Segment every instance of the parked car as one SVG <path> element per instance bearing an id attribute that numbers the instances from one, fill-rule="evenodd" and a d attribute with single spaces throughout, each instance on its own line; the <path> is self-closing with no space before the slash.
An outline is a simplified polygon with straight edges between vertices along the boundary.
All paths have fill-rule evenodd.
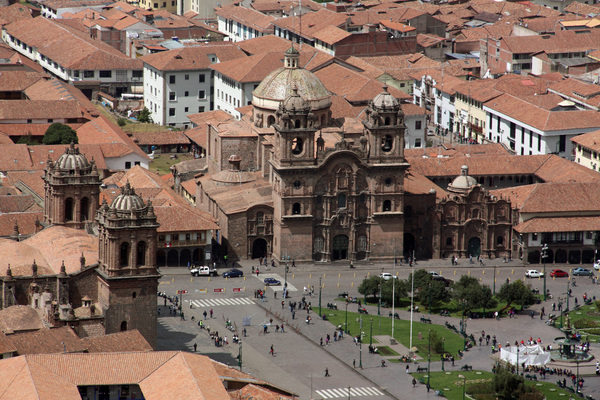
<path id="1" fill-rule="evenodd" d="M 432 280 L 439 281 L 444 283 L 446 287 L 450 286 L 453 282 L 453 280 L 449 279 L 447 279 L 438 273 L 434 271 L 429 271 L 429 273 L 431 276 Z"/>
<path id="2" fill-rule="evenodd" d="M 397 279 L 398 277 L 389 273 L 387 273 L 383 272 L 379 274 L 379 277 L 384 280 L 389 280 L 393 278 L 393 279 Z"/>
<path id="3" fill-rule="evenodd" d="M 529 278 L 536 278 L 543 277 L 544 275 L 544 273 L 534 269 L 535 270 L 527 270 L 525 274 L 526 277 Z"/>
<path id="4" fill-rule="evenodd" d="M 192 268 L 191 267 L 190 272 L 192 276 L 217 276 L 218 274 L 217 270 L 208 266 L 196 266 Z"/>
<path id="5" fill-rule="evenodd" d="M 275 279 L 276 278 L 265 278 L 264 281 L 265 285 L 270 286 L 276 286 L 281 285 L 281 283 L 280 281 Z"/>
<path id="6" fill-rule="evenodd" d="M 553 277 L 568 277 L 569 275 L 567 272 L 560 269 L 555 269 L 550 272 L 550 276 Z"/>
<path id="7" fill-rule="evenodd" d="M 595 263 L 593 268 L 596 270 L 600 270 L 600 260 L 597 260 Z"/>
<path id="8" fill-rule="evenodd" d="M 243 271 L 238 269 L 236 269 L 234 268 L 223 273 L 222 276 L 225 278 L 242 277 L 243 275 Z"/>
<path id="9" fill-rule="evenodd" d="M 572 275 L 575 276 L 588 276 L 593 275 L 593 272 L 589 269 L 578 267 L 572 271 Z"/>

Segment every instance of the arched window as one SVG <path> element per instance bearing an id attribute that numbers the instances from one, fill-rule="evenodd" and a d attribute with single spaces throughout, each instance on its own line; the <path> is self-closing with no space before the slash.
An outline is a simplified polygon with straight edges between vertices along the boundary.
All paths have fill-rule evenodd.
<path id="1" fill-rule="evenodd" d="M 389 152 L 392 150 L 393 140 L 391 135 L 386 135 L 382 138 L 382 142 L 381 147 L 383 152 Z"/>
<path id="2" fill-rule="evenodd" d="M 390 125 L 390 117 L 385 117 L 385 125 Z"/>
<path id="3" fill-rule="evenodd" d="M 391 200 L 385 200 L 383 203 L 383 212 L 390 212 L 392 208 L 391 205 Z"/>
<path id="4" fill-rule="evenodd" d="M 293 139 L 292 144 L 292 153 L 295 155 L 299 155 L 302 153 L 303 149 L 303 142 L 302 138 L 297 137 Z"/>
<path id="5" fill-rule="evenodd" d="M 326 116 L 327 115 L 322 115 L 321 118 L 321 126 L 326 126 L 326 121 L 327 123 Z"/>
<path id="6" fill-rule="evenodd" d="M 267 118 L 267 127 L 269 127 L 275 123 L 275 117 L 273 115 L 269 115 Z"/>
<path id="7" fill-rule="evenodd" d="M 451 237 L 447 237 L 446 242 L 446 246 L 453 246 L 453 238 Z"/>
<path id="8" fill-rule="evenodd" d="M 127 321 L 123 321 L 121 324 L 120 329 L 120 331 L 127 331 L 128 326 Z"/>
<path id="9" fill-rule="evenodd" d="M 137 265 L 139 266 L 146 265 L 146 244 L 144 241 L 140 241 L 137 245 Z"/>
<path id="10" fill-rule="evenodd" d="M 74 203 L 73 198 L 68 197 L 65 201 L 65 221 L 71 221 L 73 220 L 74 210 Z"/>
<path id="11" fill-rule="evenodd" d="M 301 126 L 301 121 L 299 120 L 295 120 L 295 123 L 294 124 L 297 129 L 301 127 L 300 124 Z"/>
<path id="12" fill-rule="evenodd" d="M 345 208 L 346 206 L 346 195 L 342 193 L 338 195 L 338 208 Z"/>
<path id="13" fill-rule="evenodd" d="M 477 209 L 473 209 L 472 212 L 472 218 L 475 219 L 479 218 L 479 210 Z"/>
<path id="14" fill-rule="evenodd" d="M 504 243 L 504 237 L 502 236 L 498 236 L 497 239 L 497 244 L 498 246 L 502 246 Z"/>
<path id="15" fill-rule="evenodd" d="M 260 212 L 256 214 L 256 217 L 257 225 L 262 225 L 264 222 L 264 213 Z"/>
<path id="16" fill-rule="evenodd" d="M 80 204 L 80 221 L 87 221 L 89 216 L 89 198 L 85 197 L 81 199 Z"/>
<path id="17" fill-rule="evenodd" d="M 293 215 L 297 215 L 301 214 L 301 207 L 300 203 L 294 203 L 292 207 L 292 213 Z"/>
<path id="18" fill-rule="evenodd" d="M 136 299 L 137 295 L 137 292 L 133 291 L 135 292 L 132 292 L 132 299 Z"/>
<path id="19" fill-rule="evenodd" d="M 125 242 L 123 242 L 120 247 L 120 266 L 127 266 L 129 263 L 129 243 Z"/>

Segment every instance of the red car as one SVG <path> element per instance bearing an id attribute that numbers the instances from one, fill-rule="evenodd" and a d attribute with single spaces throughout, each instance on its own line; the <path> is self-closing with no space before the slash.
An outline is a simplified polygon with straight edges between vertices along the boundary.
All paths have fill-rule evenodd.
<path id="1" fill-rule="evenodd" d="M 550 276 L 553 277 L 568 277 L 569 275 L 568 273 L 562 270 L 558 269 L 555 269 L 551 271 Z"/>

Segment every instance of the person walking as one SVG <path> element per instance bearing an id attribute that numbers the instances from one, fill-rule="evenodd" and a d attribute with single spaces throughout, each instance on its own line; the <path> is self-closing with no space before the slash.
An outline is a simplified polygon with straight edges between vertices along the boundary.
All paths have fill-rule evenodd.
<path id="1" fill-rule="evenodd" d="M 207 318 L 207 312 L 205 309 L 203 313 L 204 319 L 205 321 Z"/>
<path id="2" fill-rule="evenodd" d="M 195 342 L 193 346 L 194 348 L 194 352 L 198 351 L 197 350 L 197 345 Z"/>
<path id="3" fill-rule="evenodd" d="M 213 316 L 213 309 L 210 309 L 210 317 L 212 320 Z"/>
<path id="4" fill-rule="evenodd" d="M 409 365 L 406 365 L 405 373 L 408 374 L 409 372 Z"/>
<path id="5" fill-rule="evenodd" d="M 414 377 L 412 380 L 412 383 L 413 387 L 416 387 L 417 381 Z"/>
<path id="6" fill-rule="evenodd" d="M 330 376 L 327 366 L 325 369 L 325 377 L 329 377 Z"/>
<path id="7" fill-rule="evenodd" d="M 270 353 L 273 357 L 274 355 L 274 348 L 273 343 L 270 348 Z"/>

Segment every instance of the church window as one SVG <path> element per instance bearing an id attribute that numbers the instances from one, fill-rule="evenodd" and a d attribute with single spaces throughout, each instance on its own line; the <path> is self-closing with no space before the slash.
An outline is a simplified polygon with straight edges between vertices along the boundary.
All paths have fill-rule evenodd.
<path id="1" fill-rule="evenodd" d="M 497 244 L 498 246 L 502 246 L 504 243 L 504 237 L 502 236 L 498 236 L 497 239 Z"/>
<path id="2" fill-rule="evenodd" d="M 366 236 L 359 236 L 358 238 L 357 251 L 367 251 L 367 240 Z"/>
<path id="3" fill-rule="evenodd" d="M 300 203 L 294 203 L 292 207 L 292 213 L 293 215 L 297 215 L 301 214 L 301 207 Z"/>
<path id="4" fill-rule="evenodd" d="M 302 185 L 301 181 L 297 180 L 298 181 L 295 181 L 293 185 L 294 187 L 294 189 L 300 189 Z"/>
<path id="5" fill-rule="evenodd" d="M 384 179 L 384 183 L 386 186 L 390 186 L 392 183 L 392 179 L 391 177 L 387 177 Z"/>
<path id="6" fill-rule="evenodd" d="M 269 127 L 275 123 L 275 117 L 273 115 L 269 115 L 267 119 L 267 127 Z"/>
<path id="7" fill-rule="evenodd" d="M 123 321 L 121 324 L 120 330 L 123 331 L 127 331 L 127 321 Z"/>
<path id="8" fill-rule="evenodd" d="M 74 202 L 72 198 L 67 198 L 65 202 L 65 221 L 72 221 L 73 219 Z"/>
<path id="9" fill-rule="evenodd" d="M 296 127 L 294 128 L 298 128 L 297 129 L 301 127 L 301 121 L 299 120 L 295 120 L 294 126 Z"/>
<path id="10" fill-rule="evenodd" d="M 360 195 L 359 198 L 360 203 L 365 203 L 366 201 L 366 196 L 364 193 Z"/>
<path id="11" fill-rule="evenodd" d="M 390 125 L 390 119 L 389 117 L 385 117 L 385 125 Z"/>
<path id="12" fill-rule="evenodd" d="M 139 266 L 146 265 L 146 244 L 144 241 L 140 241 L 137 245 L 137 265 Z"/>
<path id="13" fill-rule="evenodd" d="M 138 294 L 134 291 L 133 293 L 132 291 L 132 299 L 136 299 L 137 295 Z"/>
<path id="14" fill-rule="evenodd" d="M 85 197 L 81 199 L 80 204 L 80 220 L 82 221 L 86 221 L 88 220 L 89 210 L 89 198 Z"/>
<path id="15" fill-rule="evenodd" d="M 412 216 L 412 207 L 410 206 L 406 206 L 405 209 L 404 214 L 405 212 L 405 219 L 410 219 Z"/>
<path id="16" fill-rule="evenodd" d="M 338 195 L 338 208 L 345 208 L 346 206 L 346 195 L 342 193 Z"/>
<path id="17" fill-rule="evenodd" d="M 479 210 L 477 209 L 473 209 L 472 212 L 472 218 L 474 219 L 479 218 Z"/>
<path id="18" fill-rule="evenodd" d="M 303 151 L 303 142 L 302 138 L 297 137 L 293 139 L 292 144 L 292 153 L 295 155 L 300 155 Z"/>
<path id="19" fill-rule="evenodd" d="M 262 225 L 264 222 L 264 213 L 260 212 L 256 214 L 257 225 Z"/>
<path id="20" fill-rule="evenodd" d="M 385 152 L 389 152 L 392 150 L 392 146 L 393 140 L 391 135 L 385 135 L 382 139 L 381 149 Z"/>
<path id="21" fill-rule="evenodd" d="M 390 212 L 392 210 L 391 205 L 391 200 L 385 200 L 383 203 L 383 211 L 386 212 Z"/>
<path id="22" fill-rule="evenodd" d="M 453 238 L 451 237 L 447 237 L 446 242 L 446 246 L 453 246 Z"/>
<path id="23" fill-rule="evenodd" d="M 123 242 L 120 247 L 120 266 L 127 266 L 129 262 L 129 245 L 127 242 Z"/>
<path id="24" fill-rule="evenodd" d="M 319 194 L 316 198 L 316 203 L 318 204 L 322 204 L 323 200 L 322 196 L 320 195 Z"/>

